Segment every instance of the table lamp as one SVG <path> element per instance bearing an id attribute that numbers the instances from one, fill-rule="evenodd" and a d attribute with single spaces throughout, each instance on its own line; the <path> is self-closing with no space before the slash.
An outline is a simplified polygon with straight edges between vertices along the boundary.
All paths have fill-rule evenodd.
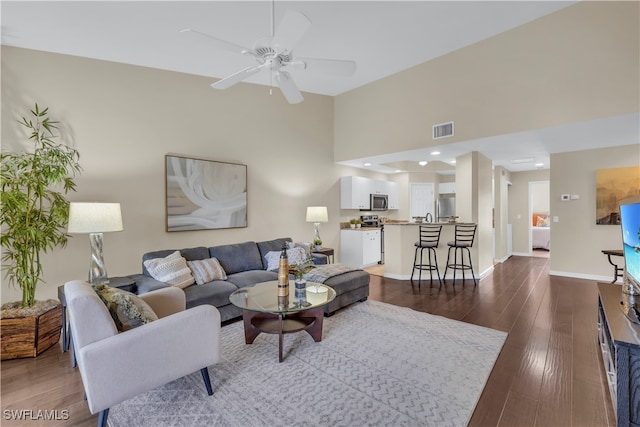
<path id="1" fill-rule="evenodd" d="M 319 233 L 319 226 L 321 222 L 328 222 L 328 216 L 327 207 L 323 206 L 313 206 L 307 207 L 306 218 L 306 222 L 313 222 L 315 235 L 314 240 L 317 239 L 321 240 Z"/>
<path id="2" fill-rule="evenodd" d="M 91 250 L 91 261 L 88 282 L 92 285 L 104 284 L 109 282 L 103 259 L 103 245 L 102 241 L 104 232 L 123 231 L 120 203 L 70 203 L 68 226 L 68 233 L 89 234 Z"/>

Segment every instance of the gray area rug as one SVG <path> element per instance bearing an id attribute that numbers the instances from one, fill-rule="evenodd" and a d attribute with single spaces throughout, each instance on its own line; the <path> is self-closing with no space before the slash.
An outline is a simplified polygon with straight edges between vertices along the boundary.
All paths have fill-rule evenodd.
<path id="1" fill-rule="evenodd" d="M 467 424 L 506 338 L 506 333 L 375 301 L 354 304 L 324 320 L 323 341 L 317 344 L 306 332 L 284 335 L 285 362 L 278 363 L 277 335 L 261 334 L 252 345 L 245 345 L 242 321 L 222 328 L 222 362 L 209 368 L 214 390 L 214 396 L 207 396 L 199 371 L 112 407 L 109 416 L 109 424 L 113 427 L 148 426 L 446 426 L 460 427 Z"/>

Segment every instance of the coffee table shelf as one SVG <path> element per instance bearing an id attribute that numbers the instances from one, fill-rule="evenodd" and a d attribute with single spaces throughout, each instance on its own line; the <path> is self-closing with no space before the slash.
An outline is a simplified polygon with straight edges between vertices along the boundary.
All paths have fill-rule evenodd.
<path id="1" fill-rule="evenodd" d="M 279 338 L 279 362 L 283 362 L 283 334 L 305 331 L 317 342 L 321 341 L 324 312 L 324 306 L 335 298 L 335 291 L 325 285 L 307 282 L 307 289 L 326 288 L 326 292 L 307 292 L 307 306 L 301 306 L 294 304 L 294 299 L 290 297 L 289 303 L 285 306 L 279 306 L 277 294 L 277 280 L 257 284 L 253 287 L 239 289 L 230 295 L 230 302 L 243 310 L 243 321 L 246 344 L 252 344 L 257 336 L 261 333 L 277 334 Z"/>

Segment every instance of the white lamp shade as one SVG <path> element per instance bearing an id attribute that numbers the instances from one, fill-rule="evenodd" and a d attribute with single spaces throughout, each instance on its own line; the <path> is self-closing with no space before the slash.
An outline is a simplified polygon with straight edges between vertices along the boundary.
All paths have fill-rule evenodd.
<path id="1" fill-rule="evenodd" d="M 123 228 L 120 203 L 70 203 L 68 230 L 69 233 L 96 233 L 122 231 Z"/>
<path id="2" fill-rule="evenodd" d="M 323 206 L 313 206 L 311 207 L 307 207 L 306 222 L 312 222 L 317 223 L 324 222 L 328 222 L 328 214 L 327 207 Z"/>

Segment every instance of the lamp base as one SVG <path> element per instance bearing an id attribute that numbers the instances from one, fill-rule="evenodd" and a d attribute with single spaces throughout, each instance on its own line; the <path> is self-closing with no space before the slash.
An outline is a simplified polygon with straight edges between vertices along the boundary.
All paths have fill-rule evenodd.
<path id="1" fill-rule="evenodd" d="M 93 286 L 101 284 L 108 284 L 109 282 L 105 266 L 104 267 L 103 248 L 103 233 L 89 233 L 89 237 L 91 250 L 91 263 L 88 278 L 88 282 Z"/>
<path id="2" fill-rule="evenodd" d="M 314 241 L 317 240 L 323 240 L 320 238 L 319 229 L 320 224 L 319 222 L 315 222 L 314 225 Z"/>

